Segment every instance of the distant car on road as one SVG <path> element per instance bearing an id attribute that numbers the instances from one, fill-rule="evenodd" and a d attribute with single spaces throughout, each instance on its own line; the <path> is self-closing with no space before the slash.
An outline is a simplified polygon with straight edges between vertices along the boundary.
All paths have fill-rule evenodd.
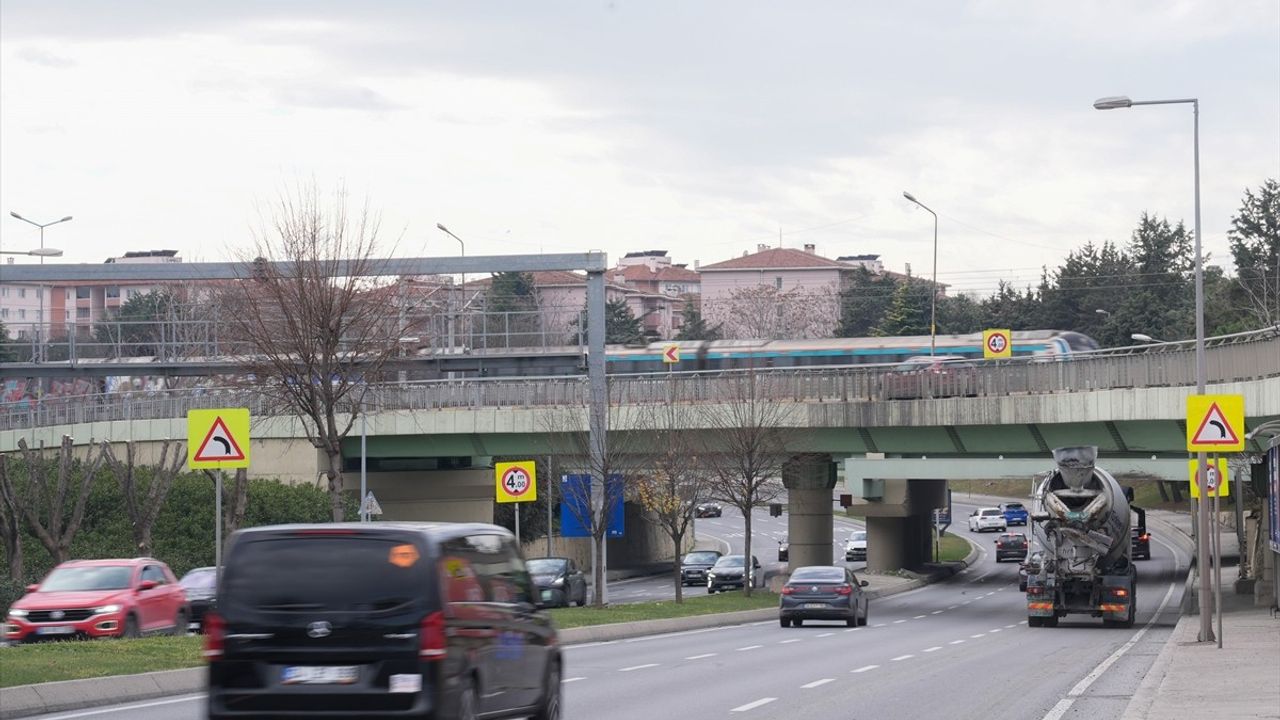
<path id="1" fill-rule="evenodd" d="M 182 576 L 180 583 L 188 603 L 189 611 L 187 630 L 200 631 L 205 614 L 215 606 L 217 572 L 215 567 L 209 566 L 192 569 Z"/>
<path id="2" fill-rule="evenodd" d="M 696 505 L 695 513 L 695 517 L 700 518 L 722 517 L 723 508 L 720 504 L 712 502 L 707 502 Z"/>
<path id="3" fill-rule="evenodd" d="M 173 634 L 186 632 L 188 615 L 187 601 L 175 577 L 166 564 L 151 558 L 100 560 L 77 560 L 60 563 L 40 584 L 27 586 L 27 594 L 12 604 L 8 614 L 8 640 L 14 644 L 49 639 L 120 637 L 132 638 L 145 634 Z"/>
<path id="4" fill-rule="evenodd" d="M 914 356 L 894 367 L 892 371 L 884 375 L 882 383 L 882 394 L 885 399 L 910 399 L 940 397 L 970 396 L 977 393 L 976 365 L 961 356 L 951 355 Z"/>
<path id="5" fill-rule="evenodd" d="M 705 584 L 707 571 L 719 560 L 722 555 L 719 551 L 695 551 L 686 554 L 682 559 L 681 568 L 681 577 L 682 585 L 696 585 Z"/>
<path id="6" fill-rule="evenodd" d="M 780 592 L 779 618 L 781 627 L 801 626 L 805 620 L 834 620 L 843 621 L 850 627 L 866 625 L 869 615 L 869 602 L 862 588 L 867 585 L 867 581 L 859 581 L 849 568 L 834 566 L 806 566 L 795 570 Z"/>
<path id="7" fill-rule="evenodd" d="M 535 601 L 539 606 L 567 607 L 572 603 L 580 607 L 586 604 L 587 592 L 585 576 L 574 560 L 562 557 L 543 557 L 529 559 L 526 566 L 534 583 L 537 593 Z"/>
<path id="8" fill-rule="evenodd" d="M 990 530 L 1002 532 L 1007 530 L 1007 522 L 1000 508 L 981 508 L 972 512 L 968 519 L 968 528 L 970 532 L 983 532 Z"/>
<path id="9" fill-rule="evenodd" d="M 851 532 L 845 543 L 844 549 L 846 561 L 866 560 L 867 552 L 867 532 L 864 530 L 857 530 Z"/>
<path id="10" fill-rule="evenodd" d="M 1029 514 L 1025 506 L 1019 502 L 1008 502 L 999 506 L 1006 520 L 1007 525 L 1011 527 L 1015 525 L 1026 526 L 1028 523 Z"/>
<path id="11" fill-rule="evenodd" d="M 778 562 L 789 562 L 789 540 L 787 536 L 784 536 L 777 540 L 778 544 Z"/>
<path id="12" fill-rule="evenodd" d="M 1132 557 L 1135 559 L 1151 559 L 1151 554 L 1150 543 L 1151 537 L 1149 532 L 1143 528 L 1133 528 L 1131 531 L 1131 539 Z"/>
<path id="13" fill-rule="evenodd" d="M 707 593 L 712 594 L 729 589 L 744 588 L 744 573 L 747 580 L 755 584 L 756 572 L 761 566 L 758 560 L 752 555 L 752 568 L 746 572 L 744 556 L 740 554 L 722 556 L 707 573 Z"/>
<path id="14" fill-rule="evenodd" d="M 996 550 L 996 562 L 1001 562 L 1008 558 L 1020 561 L 1025 559 L 1028 548 L 1027 537 L 1021 533 L 1005 533 L 995 540 Z"/>

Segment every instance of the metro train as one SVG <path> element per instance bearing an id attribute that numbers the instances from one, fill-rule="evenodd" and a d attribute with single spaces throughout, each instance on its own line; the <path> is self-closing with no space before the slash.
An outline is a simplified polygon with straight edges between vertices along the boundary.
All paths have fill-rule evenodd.
<path id="1" fill-rule="evenodd" d="M 781 367 L 807 367 L 899 363 L 913 356 L 930 355 L 930 339 L 928 335 L 899 337 L 833 338 L 802 340 L 738 340 L 654 342 L 643 348 L 611 346 L 605 351 L 609 373 L 648 373 L 669 370 L 683 371 Z M 1033 330 L 1012 332 L 1012 354 L 1016 357 L 1030 356 L 1054 358 L 1098 350 L 1100 346 L 1093 338 L 1078 332 L 1053 330 Z M 978 359 L 983 358 L 983 337 L 981 333 L 937 336 L 935 354 Z M 679 345 L 680 362 L 669 365 L 663 362 L 663 350 L 671 344 Z"/>

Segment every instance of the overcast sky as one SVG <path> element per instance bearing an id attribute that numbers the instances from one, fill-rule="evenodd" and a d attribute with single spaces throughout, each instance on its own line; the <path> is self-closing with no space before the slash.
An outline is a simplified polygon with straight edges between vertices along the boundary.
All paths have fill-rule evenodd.
<path id="1" fill-rule="evenodd" d="M 74 221 L 46 229 L 46 244 L 66 251 L 64 262 L 96 262 L 128 250 L 175 248 L 188 260 L 226 260 L 248 244 L 260 205 L 299 180 L 346 187 L 382 212 L 384 239 L 401 255 L 453 255 L 459 246 L 434 228 L 441 221 L 466 241 L 467 255 L 605 250 L 613 259 L 630 250 L 668 249 L 677 262 L 717 262 L 767 242 L 796 248 L 812 241 L 825 256 L 879 253 L 888 268 L 927 274 L 931 261 L 933 218 L 901 197 L 905 189 L 940 213 L 938 278 L 962 289 L 990 291 L 1000 277 L 1025 283 L 1087 241 L 1126 241 L 1142 211 L 1193 222 L 1192 113 L 1189 104 L 1099 112 L 1090 106 L 1101 95 L 1201 99 L 1203 229 L 1211 261 L 1227 261 L 1226 231 L 1244 190 L 1280 174 L 1280 4 L 1273 0 L 873 2 L 359 2 L 188 2 L 0 0 L 0 246 L 24 250 L 38 245 L 38 230 L 8 216 L 13 210 L 40 223 L 73 214 Z"/>

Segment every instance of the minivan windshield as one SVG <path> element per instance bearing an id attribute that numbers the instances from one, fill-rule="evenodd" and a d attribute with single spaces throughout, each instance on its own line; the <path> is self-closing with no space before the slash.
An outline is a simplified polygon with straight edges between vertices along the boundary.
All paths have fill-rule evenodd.
<path id="1" fill-rule="evenodd" d="M 277 535 L 258 538 L 247 538 L 235 546 L 224 570 L 223 594 L 227 606 L 270 612 L 375 612 L 399 609 L 428 594 L 426 584 L 430 575 L 423 570 L 429 563 L 416 546 L 405 539 L 385 537 L 307 535 Z"/>
<path id="2" fill-rule="evenodd" d="M 133 566 L 93 566 L 91 567 L 70 567 L 54 569 L 40 587 L 40 592 L 81 591 L 95 591 L 124 589 L 129 587 Z"/>

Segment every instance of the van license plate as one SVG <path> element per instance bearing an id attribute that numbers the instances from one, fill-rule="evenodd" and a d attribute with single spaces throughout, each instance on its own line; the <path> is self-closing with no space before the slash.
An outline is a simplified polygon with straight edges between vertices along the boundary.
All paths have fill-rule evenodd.
<path id="1" fill-rule="evenodd" d="M 281 684 L 354 684 L 358 678 L 358 668 L 354 666 L 284 666 L 281 679 Z"/>
<path id="2" fill-rule="evenodd" d="M 76 633 L 74 627 L 68 626 L 45 626 L 36 628 L 36 634 L 41 635 L 67 635 Z"/>

